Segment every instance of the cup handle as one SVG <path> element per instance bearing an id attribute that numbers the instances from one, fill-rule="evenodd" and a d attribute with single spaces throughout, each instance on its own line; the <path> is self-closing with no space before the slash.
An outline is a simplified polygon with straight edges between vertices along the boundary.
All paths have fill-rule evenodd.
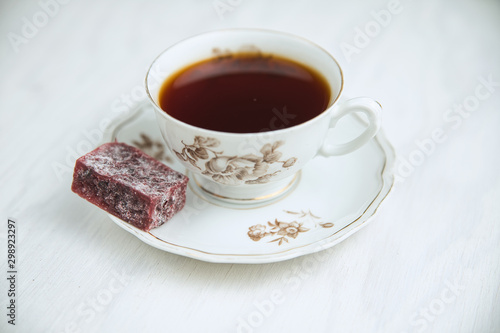
<path id="1" fill-rule="evenodd" d="M 351 152 L 361 147 L 376 135 L 380 127 L 381 119 L 381 113 L 382 109 L 380 104 L 371 98 L 360 97 L 348 100 L 337 108 L 334 112 L 329 125 L 330 130 L 334 128 L 339 120 L 343 117 L 354 112 L 362 112 L 367 116 L 369 124 L 363 133 L 354 139 L 346 143 L 340 144 L 331 144 L 325 141 L 319 151 L 319 155 L 326 157 L 341 155 Z"/>

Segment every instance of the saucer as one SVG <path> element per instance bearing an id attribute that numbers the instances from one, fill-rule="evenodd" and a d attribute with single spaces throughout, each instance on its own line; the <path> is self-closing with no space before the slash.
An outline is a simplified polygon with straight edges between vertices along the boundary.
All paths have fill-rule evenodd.
<path id="1" fill-rule="evenodd" d="M 382 132 L 355 152 L 343 156 L 327 158 L 316 157 L 301 170 L 294 189 L 278 201 L 264 207 L 240 209 L 229 208 L 210 203 L 194 190 L 196 186 L 191 178 L 187 191 L 185 207 L 165 224 L 148 232 L 140 230 L 114 216 L 108 215 L 115 223 L 144 242 L 158 249 L 204 261 L 219 263 L 267 263 L 281 261 L 327 249 L 342 241 L 367 224 L 390 191 L 394 182 L 393 170 L 395 158 L 394 150 Z M 179 172 L 187 172 L 175 159 L 164 143 L 156 121 L 154 110 L 147 102 L 140 105 L 126 117 L 112 122 L 105 137 L 106 142 L 117 140 L 134 146 Z M 356 116 L 346 116 L 330 139 L 336 142 L 346 142 L 365 128 L 364 120 Z"/>

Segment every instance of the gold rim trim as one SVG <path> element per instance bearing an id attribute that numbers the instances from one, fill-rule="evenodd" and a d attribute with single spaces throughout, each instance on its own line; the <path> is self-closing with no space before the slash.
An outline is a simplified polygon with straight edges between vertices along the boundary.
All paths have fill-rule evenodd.
<path id="1" fill-rule="evenodd" d="M 197 190 L 191 183 L 188 183 L 188 187 L 190 188 L 194 195 L 208 203 L 215 206 L 228 209 L 245 210 L 259 209 L 265 207 L 275 204 L 285 199 L 292 193 L 294 189 L 292 189 L 286 193 L 279 197 L 274 200 L 263 202 L 262 204 L 253 206 L 254 205 L 244 206 L 237 206 L 236 202 L 233 207 L 228 204 L 224 205 L 219 202 L 214 201 L 210 200 L 207 196 L 202 194 L 202 192 Z M 292 187 L 297 187 L 301 177 L 301 170 L 299 170 L 298 178 L 296 182 L 292 184 Z"/>
<path id="2" fill-rule="evenodd" d="M 195 177 L 191 178 L 198 187 L 200 189 L 210 195 L 219 199 L 224 200 L 231 200 L 244 202 L 248 202 L 252 201 L 254 202 L 258 201 L 265 200 L 278 196 L 282 194 L 291 188 L 299 178 L 301 171 L 299 170 L 294 176 L 292 180 L 284 187 L 275 192 L 266 195 L 253 198 L 243 199 L 238 199 L 220 195 L 206 189 L 197 181 Z"/>

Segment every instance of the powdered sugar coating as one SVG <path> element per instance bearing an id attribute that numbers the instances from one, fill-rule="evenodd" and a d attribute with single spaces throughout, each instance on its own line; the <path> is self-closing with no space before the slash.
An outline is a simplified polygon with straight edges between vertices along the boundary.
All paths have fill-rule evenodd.
<path id="1" fill-rule="evenodd" d="M 147 231 L 164 223 L 184 207 L 186 187 L 188 178 L 142 152 L 138 149 L 123 143 L 114 142 L 105 144 L 78 159 L 75 166 L 72 189 L 76 193 L 90 202 L 129 223 L 143 230 Z"/>

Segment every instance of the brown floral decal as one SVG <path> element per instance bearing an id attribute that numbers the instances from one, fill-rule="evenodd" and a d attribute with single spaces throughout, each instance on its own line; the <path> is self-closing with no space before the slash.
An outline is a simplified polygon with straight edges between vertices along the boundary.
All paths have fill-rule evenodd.
<path id="1" fill-rule="evenodd" d="M 251 239 L 255 241 L 259 241 L 262 238 L 268 235 L 269 233 L 266 232 L 266 226 L 259 224 L 252 226 L 249 229 L 248 235 Z"/>
<path id="2" fill-rule="evenodd" d="M 259 241 L 265 237 L 272 237 L 274 238 L 268 242 L 277 242 L 279 246 L 284 243 L 288 243 L 290 239 L 295 239 L 301 233 L 309 231 L 311 229 L 304 226 L 306 224 L 312 228 L 322 227 L 323 228 L 330 228 L 334 226 L 334 224 L 329 222 L 320 222 L 321 218 L 313 214 L 310 210 L 307 212 L 302 211 L 298 212 L 284 210 L 284 212 L 290 215 L 294 215 L 296 220 L 289 222 L 280 221 L 276 218 L 273 222 L 268 221 L 266 225 L 259 224 L 249 227 L 248 236 L 254 241 Z"/>
<path id="3" fill-rule="evenodd" d="M 261 156 L 250 154 L 242 156 L 224 156 L 222 151 L 217 151 L 214 149 L 220 145 L 220 141 L 215 138 L 208 138 L 196 136 L 192 144 L 187 144 L 181 141 L 184 146 L 181 152 L 174 150 L 177 156 L 184 161 L 188 161 L 192 165 L 200 170 L 203 170 L 203 174 L 209 176 L 215 181 L 227 185 L 250 184 L 261 184 L 269 182 L 273 176 L 282 171 L 280 170 L 269 172 L 270 165 L 276 163 L 281 163 L 281 168 L 288 168 L 294 165 L 297 160 L 294 156 L 285 160 L 281 160 L 282 153 L 277 149 L 285 143 L 281 141 L 265 144 L 260 150 Z M 200 160 L 209 160 L 202 164 L 203 169 L 198 165 Z"/>
<path id="4" fill-rule="evenodd" d="M 165 147 L 162 141 L 156 140 L 151 139 L 148 135 L 144 133 L 140 133 L 141 141 L 133 140 L 132 143 L 133 145 L 140 149 L 147 154 L 160 161 L 164 161 L 169 163 L 173 162 L 171 157 L 167 155 Z"/>

